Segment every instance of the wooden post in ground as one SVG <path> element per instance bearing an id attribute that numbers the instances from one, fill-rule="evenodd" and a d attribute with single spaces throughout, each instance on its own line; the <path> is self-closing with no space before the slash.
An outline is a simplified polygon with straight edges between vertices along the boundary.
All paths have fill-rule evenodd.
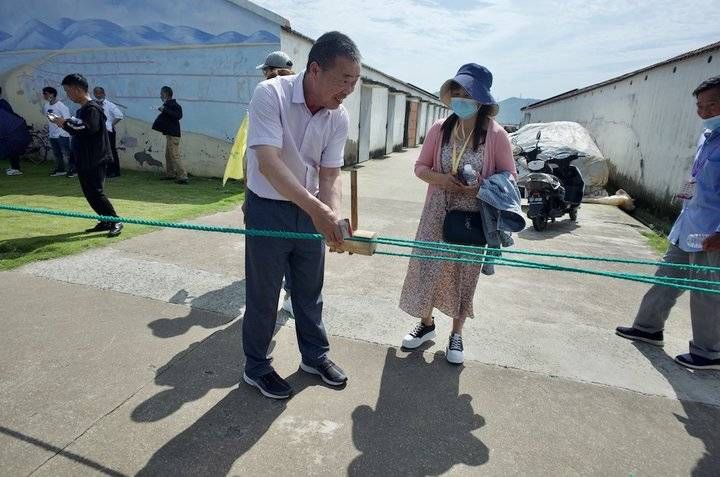
<path id="1" fill-rule="evenodd" d="M 351 172 L 351 225 L 353 230 L 358 230 L 358 192 L 357 179 L 358 171 L 356 167 L 353 167 L 350 172 Z"/>

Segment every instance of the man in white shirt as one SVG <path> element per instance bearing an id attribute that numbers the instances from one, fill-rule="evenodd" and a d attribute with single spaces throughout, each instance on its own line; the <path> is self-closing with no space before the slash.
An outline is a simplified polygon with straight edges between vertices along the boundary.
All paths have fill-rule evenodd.
<path id="1" fill-rule="evenodd" d="M 106 128 L 109 134 L 111 150 L 113 160 L 112 163 L 108 164 L 106 177 L 109 178 L 120 176 L 120 168 L 119 159 L 116 147 L 116 131 L 115 126 L 125 117 L 119 107 L 112 102 L 106 99 L 106 94 L 104 88 L 98 86 L 93 89 L 93 94 L 95 98 L 102 107 L 106 117 Z"/>
<path id="2" fill-rule="evenodd" d="M 259 84 L 250 102 L 247 165 L 246 225 L 248 229 L 271 230 L 322 234 L 332 251 L 342 243 L 339 214 L 341 202 L 340 168 L 344 163 L 344 147 L 347 140 L 349 117 L 341 103 L 353 90 L 361 74 L 360 54 L 351 39 L 339 32 L 330 32 L 321 36 L 310 50 L 306 71 L 297 75 L 277 77 Z M 276 323 L 278 300 L 283 277 L 288 267 L 293 283 L 292 302 L 303 371 L 316 375 L 332 386 L 342 386 L 348 381 L 343 371 L 328 358 L 329 344 L 322 321 L 325 244 L 320 241 L 246 236 L 246 309 L 243 322 L 243 346 L 246 359 L 243 379 L 269 398 L 286 399 L 293 393 L 290 385 L 274 371 L 268 353 Z"/>
<path id="3" fill-rule="evenodd" d="M 48 119 L 48 135 L 56 162 L 54 169 L 50 174 L 52 176 L 60 176 L 75 177 L 75 166 L 70 144 L 70 134 L 59 127 L 53 122 Z M 67 106 L 57 99 L 57 89 L 48 86 L 42 89 L 42 96 L 44 100 L 43 107 L 43 112 L 46 118 L 50 114 L 64 119 L 68 119 L 72 116 Z"/>

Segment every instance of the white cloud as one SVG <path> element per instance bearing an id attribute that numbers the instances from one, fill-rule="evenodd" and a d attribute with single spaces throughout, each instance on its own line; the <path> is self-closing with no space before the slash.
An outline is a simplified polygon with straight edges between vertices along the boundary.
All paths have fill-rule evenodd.
<path id="1" fill-rule="evenodd" d="M 295 30 L 313 37 L 329 30 L 342 30 L 356 41 L 367 64 L 433 92 L 464 63 L 475 62 L 486 65 L 495 75 L 494 93 L 498 99 L 519 95 L 542 98 L 604 80 L 720 40 L 720 0 L 661 0 L 655 1 L 599 0 L 511 0 L 499 1 L 441 0 L 254 0 L 259 4 L 288 19 Z"/>

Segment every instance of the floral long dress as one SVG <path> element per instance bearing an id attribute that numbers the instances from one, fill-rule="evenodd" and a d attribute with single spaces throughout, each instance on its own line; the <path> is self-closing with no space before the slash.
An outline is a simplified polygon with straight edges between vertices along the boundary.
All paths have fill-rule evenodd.
<path id="1" fill-rule="evenodd" d="M 411 258 L 406 275 L 400 299 L 400 308 L 411 316 L 422 318 L 430 315 L 434 308 L 455 319 L 474 317 L 473 306 L 473 299 L 481 270 L 481 266 L 448 261 L 431 260 Z M 426 203 L 422 213 L 416 236 L 416 241 L 426 241 L 439 242 L 443 241 L 443 227 L 446 211 L 456 209 L 468 211 L 479 211 L 481 207 L 475 195 L 461 192 L 446 192 L 439 189 L 434 192 Z M 476 152 L 469 148 L 464 153 L 460 161 L 459 170 L 466 164 L 471 164 L 475 171 L 482 171 L 484 148 L 481 144 Z M 451 170 L 452 148 L 449 144 L 441 148 L 441 165 L 443 174 Z M 413 254 L 447 256 L 448 254 L 424 249 L 414 249 Z"/>

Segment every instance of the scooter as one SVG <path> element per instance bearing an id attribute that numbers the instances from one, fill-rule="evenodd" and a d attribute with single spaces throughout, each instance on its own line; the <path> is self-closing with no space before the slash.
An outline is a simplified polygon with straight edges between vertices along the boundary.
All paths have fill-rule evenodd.
<path id="1" fill-rule="evenodd" d="M 578 154 L 572 154 L 562 157 L 555 157 L 545 160 L 538 158 L 542 151 L 539 145 L 542 133 L 538 131 L 536 144 L 532 149 L 520 151 L 520 155 L 526 157 L 529 173 L 518 180 L 518 184 L 524 188 L 528 203 L 527 217 L 532 221 L 534 229 L 538 231 L 545 231 L 548 222 L 567 214 L 572 221 L 576 221 L 578 216 L 578 209 L 584 193 L 584 181 L 578 169 L 570 163 L 578 158 Z"/>

